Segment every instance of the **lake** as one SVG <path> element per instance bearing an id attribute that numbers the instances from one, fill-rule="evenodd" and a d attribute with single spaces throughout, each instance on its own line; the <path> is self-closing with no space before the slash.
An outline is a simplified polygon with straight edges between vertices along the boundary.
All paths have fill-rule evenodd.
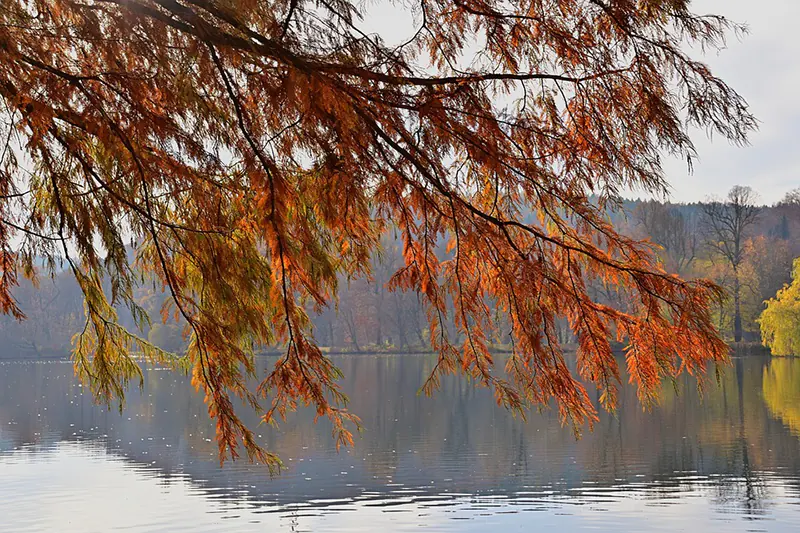
<path id="1" fill-rule="evenodd" d="M 553 410 L 532 413 L 525 423 L 496 406 L 489 391 L 472 387 L 465 379 L 448 379 L 432 399 L 415 394 L 435 361 L 431 356 L 358 356 L 334 357 L 346 377 L 343 385 L 365 427 L 352 448 L 336 452 L 328 424 L 313 424 L 313 412 L 299 411 L 277 429 L 257 427 L 266 446 L 280 455 L 287 467 L 273 478 L 265 468 L 241 460 L 219 467 L 213 428 L 203 404 L 184 376 L 159 369 L 147 369 L 144 391 L 132 390 L 123 414 L 94 405 L 89 394 L 73 377 L 71 364 L 60 362 L 0 361 L 0 532 L 126 532 L 401 531 L 534 531 L 554 527 L 566 531 L 759 531 L 800 532 L 800 359 L 751 357 L 734 360 L 718 384 L 712 382 L 701 399 L 690 377 L 664 387 L 659 407 L 643 413 L 633 389 L 626 386 L 620 395 L 620 409 L 613 415 L 602 413 L 593 431 L 576 440 L 570 428 L 562 428 Z"/>

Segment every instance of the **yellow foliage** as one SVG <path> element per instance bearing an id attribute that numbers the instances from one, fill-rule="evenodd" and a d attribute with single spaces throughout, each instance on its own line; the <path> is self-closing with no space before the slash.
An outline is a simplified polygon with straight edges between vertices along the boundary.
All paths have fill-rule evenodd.
<path id="1" fill-rule="evenodd" d="M 762 379 L 762 387 L 764 400 L 771 414 L 789 427 L 794 434 L 800 436 L 800 359 L 792 358 L 771 359 L 765 370 Z"/>
<path id="2" fill-rule="evenodd" d="M 763 344 L 769 347 L 773 355 L 800 355 L 800 257 L 794 260 L 792 279 L 792 283 L 779 290 L 776 296 L 766 302 L 766 307 L 759 320 Z"/>

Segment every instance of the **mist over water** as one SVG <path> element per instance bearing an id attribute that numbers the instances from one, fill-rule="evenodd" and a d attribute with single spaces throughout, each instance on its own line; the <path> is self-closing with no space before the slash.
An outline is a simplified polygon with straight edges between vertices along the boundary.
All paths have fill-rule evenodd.
<path id="1" fill-rule="evenodd" d="M 599 422 L 577 441 L 569 428 L 562 428 L 554 411 L 533 412 L 525 423 L 495 405 L 490 391 L 475 388 L 463 378 L 448 379 L 432 399 L 416 393 L 435 361 L 431 356 L 380 356 L 335 357 L 346 377 L 343 386 L 364 426 L 353 448 L 336 451 L 327 422 L 313 424 L 314 412 L 296 412 L 276 430 L 262 425 L 256 428 L 267 448 L 279 454 L 286 467 L 272 479 L 265 467 L 241 460 L 219 467 L 214 429 L 201 400 L 184 376 L 160 369 L 147 369 L 144 390 L 131 389 L 123 413 L 98 407 L 73 376 L 71 364 L 59 362 L 4 362 L 0 371 L 0 531 L 195 531 L 440 531 L 535 530 L 546 527 L 600 531 L 798 531 L 800 523 L 800 359 L 743 357 L 726 369 L 719 384 L 710 383 L 701 399 L 690 377 L 663 388 L 660 405 L 646 413 L 638 403 L 634 388 L 624 386 L 616 414 L 601 413 Z"/>

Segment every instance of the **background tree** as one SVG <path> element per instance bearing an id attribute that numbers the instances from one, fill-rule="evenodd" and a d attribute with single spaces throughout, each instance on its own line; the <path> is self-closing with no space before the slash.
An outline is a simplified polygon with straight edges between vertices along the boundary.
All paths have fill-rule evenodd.
<path id="1" fill-rule="evenodd" d="M 83 313 L 80 290 L 72 277 L 67 272 L 60 272 L 51 279 L 42 279 L 36 287 L 29 280 L 22 280 L 15 293 L 15 297 L 21 310 L 25 313 L 26 320 L 20 321 L 8 316 L 0 317 L 0 341 L 5 350 L 25 355 L 32 355 L 36 357 L 52 357 L 61 355 L 82 323 Z"/>
<path id="2" fill-rule="evenodd" d="M 800 256 L 800 241 L 797 237 L 800 233 L 800 187 L 787 192 L 783 198 L 775 206 L 775 219 L 773 233 L 776 236 L 786 239 L 792 253 L 796 256 Z"/>
<path id="3" fill-rule="evenodd" d="M 746 244 L 745 261 L 756 279 L 756 283 L 751 289 L 755 295 L 754 307 L 758 310 L 753 314 L 756 320 L 765 307 L 765 301 L 773 297 L 783 286 L 791 281 L 794 257 L 791 251 L 787 240 L 763 235 L 756 235 L 747 240 Z M 758 325 L 755 320 L 751 323 L 754 328 L 754 332 L 758 334 Z"/>
<path id="4" fill-rule="evenodd" d="M 734 186 L 729 192 L 725 200 L 715 200 L 703 205 L 703 224 L 706 236 L 706 244 L 722 258 L 730 267 L 732 271 L 731 291 L 734 302 L 734 341 L 738 343 L 742 340 L 741 287 L 740 268 L 744 259 L 745 241 L 748 231 L 755 222 L 759 213 L 759 208 L 756 204 L 757 194 L 748 186 Z"/>
<path id="5" fill-rule="evenodd" d="M 615 231 L 604 210 L 623 186 L 663 195 L 662 153 L 693 158 L 690 127 L 708 128 L 740 144 L 756 123 L 742 98 L 686 50 L 717 49 L 734 25 L 723 17 L 692 14 L 688 0 L 651 0 L 645 3 L 571 0 L 537 0 L 514 3 L 480 0 L 431 0 L 408 6 L 417 25 L 403 43 L 389 45 L 364 26 L 364 10 L 347 1 L 271 0 L 5 0 L 0 11 L 0 94 L 6 150 L 0 151 L 0 304 L 5 312 L 23 316 L 11 293 L 20 270 L 40 255 L 67 265 L 85 296 L 86 321 L 72 351 L 76 370 L 102 400 L 121 397 L 129 380 L 142 378 L 131 350 L 168 363 L 172 357 L 119 325 L 117 309 L 124 304 L 142 328 L 149 318 L 133 297 L 139 276 L 132 270 L 124 243 L 136 242 L 136 266 L 159 280 L 172 300 L 163 317 L 185 320 L 188 343 L 185 359 L 216 423 L 220 456 L 234 455 L 241 443 L 252 458 L 274 463 L 233 409 L 235 397 L 262 412 L 263 422 L 272 423 L 299 404 L 310 404 L 332 421 L 337 442 L 349 443 L 352 415 L 336 382 L 340 372 L 316 345 L 307 308 L 318 312 L 337 298 L 340 277 L 364 278 L 388 220 L 399 226 L 404 262 L 388 283 L 392 289 L 419 292 L 427 312 L 430 341 L 439 358 L 423 388 L 430 394 L 444 373 L 460 371 L 494 390 L 498 403 L 523 414 L 527 405 L 556 401 L 563 421 L 576 427 L 597 417 L 584 383 L 595 383 L 606 408 L 615 406 L 619 372 L 610 341 L 626 343 L 627 370 L 645 402 L 653 398 L 662 379 L 684 369 L 700 375 L 708 362 L 725 360 L 728 350 L 713 327 L 708 302 L 719 294 L 716 285 L 667 275 L 648 247 Z M 498 302 L 514 346 L 500 378 L 487 345 L 498 325 L 486 301 Z M 256 374 L 253 347 L 279 344 L 285 352 L 254 392 L 245 378 Z M 566 319 L 578 343 L 576 374 L 571 373 L 556 334 L 558 319 Z M 585 287 L 595 282 L 621 294 L 624 310 L 592 300 Z M 451 255 L 442 261 L 433 251 L 444 241 Z"/>
<path id="6" fill-rule="evenodd" d="M 637 206 L 634 215 L 648 237 L 662 248 L 664 253 L 664 258 L 669 270 L 682 276 L 686 275 L 697 255 L 698 239 L 698 234 L 695 221 L 671 204 L 652 201 L 642 202 Z"/>
<path id="7" fill-rule="evenodd" d="M 800 257 L 794 260 L 792 279 L 792 283 L 781 288 L 775 297 L 769 300 L 759 320 L 763 343 L 770 348 L 773 355 L 800 355 Z"/>
<path id="8" fill-rule="evenodd" d="M 782 199 L 778 204 L 779 206 L 783 206 L 800 207 L 800 187 L 794 189 L 787 192 Z"/>

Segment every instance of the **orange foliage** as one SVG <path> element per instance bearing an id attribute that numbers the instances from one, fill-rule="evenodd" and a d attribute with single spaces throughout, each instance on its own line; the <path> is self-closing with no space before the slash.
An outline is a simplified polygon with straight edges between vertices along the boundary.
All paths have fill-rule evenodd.
<path id="1" fill-rule="evenodd" d="M 220 456 L 235 456 L 241 442 L 252 458 L 274 463 L 234 412 L 233 396 L 261 409 L 266 423 L 305 403 L 333 421 L 337 442 L 350 444 L 350 423 L 358 423 L 336 385 L 338 371 L 316 346 L 305 309 L 320 309 L 336 300 L 338 275 L 370 277 L 370 258 L 390 221 L 402 234 L 405 263 L 388 282 L 394 289 L 419 291 L 427 305 L 431 342 L 440 357 L 424 389 L 431 393 L 443 373 L 461 371 L 496 391 L 497 402 L 523 414 L 528 404 L 556 400 L 563 419 L 576 427 L 597 417 L 580 377 L 601 387 L 605 406 L 613 408 L 620 374 L 612 354 L 612 340 L 626 342 L 628 370 L 644 401 L 654 398 L 661 378 L 683 371 L 702 373 L 708 362 L 726 359 L 726 348 L 711 323 L 708 301 L 719 293 L 710 282 L 687 282 L 663 271 L 649 246 L 618 234 L 603 214 L 620 186 L 664 192 L 659 154 L 666 151 L 691 159 L 695 151 L 686 131 L 700 125 L 741 143 L 755 122 L 742 98 L 687 53 L 686 42 L 717 48 L 732 25 L 725 18 L 691 14 L 688 0 L 609 1 L 549 0 L 431 0 L 412 6 L 419 28 L 403 46 L 393 47 L 362 31 L 359 8 L 345 0 L 5 0 L 0 11 L 0 96 L 9 146 L 0 162 L 2 280 L 0 302 L 3 312 L 18 312 L 9 293 L 18 269 L 41 257 L 67 262 L 86 296 L 86 326 L 75 341 L 76 370 L 109 402 L 139 370 L 130 360 L 132 349 L 163 360 L 170 357 L 116 325 L 115 303 L 127 304 L 141 321 L 147 319 L 131 297 L 138 278 L 126 260 L 125 241 L 136 241 L 137 265 L 159 279 L 172 298 L 164 317 L 181 316 L 187 325 L 187 362 L 216 422 Z M 514 346 L 501 379 L 487 347 L 499 324 L 487 301 L 499 303 Z M 246 377 L 255 373 L 253 349 L 279 343 L 286 352 L 255 392 L 247 389 Z M 579 340 L 577 376 L 570 373 L 556 332 L 559 319 L 566 319 Z M 625 310 L 599 304 L 587 294 L 588 283 L 599 283 L 621 296 Z M 442 261 L 432 252 L 442 238 L 450 241 L 451 257 Z M 481 55 L 465 70 L 454 67 L 478 45 Z M 451 312 L 456 332 L 444 326 Z"/>

